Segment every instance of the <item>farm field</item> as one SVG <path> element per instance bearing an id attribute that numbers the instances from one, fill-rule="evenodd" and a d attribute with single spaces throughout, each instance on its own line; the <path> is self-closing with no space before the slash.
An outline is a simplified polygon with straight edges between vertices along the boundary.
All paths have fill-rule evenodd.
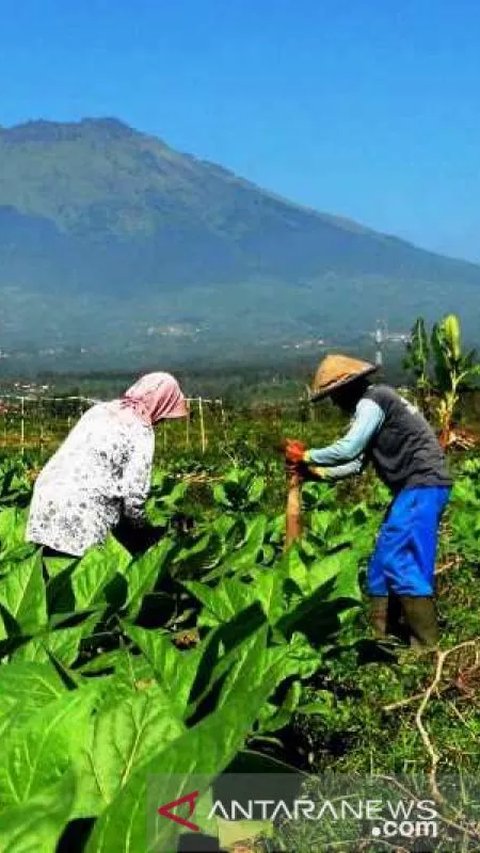
<path id="1" fill-rule="evenodd" d="M 159 533 L 157 542 L 120 544 L 114 537 L 79 560 L 44 559 L 40 550 L 24 542 L 24 526 L 34 477 L 48 450 L 3 453 L 0 471 L 0 726 L 6 746 L 0 756 L 0 851 L 115 853 L 177 849 L 178 823 L 147 812 L 151 798 L 148 780 L 155 775 L 158 805 L 187 795 L 197 777 L 212 781 L 219 773 L 302 772 L 307 787 L 331 772 L 361 785 L 369 778 L 382 787 L 405 785 L 411 796 L 436 798 L 440 818 L 436 848 L 414 846 L 414 840 L 377 841 L 363 825 L 351 842 L 329 823 L 276 827 L 274 836 L 244 841 L 242 850 L 475 850 L 480 848 L 480 827 L 474 806 L 480 766 L 478 688 L 480 680 L 479 642 L 480 464 L 466 453 L 450 460 L 457 479 L 443 528 L 438 564 L 438 600 L 442 629 L 441 651 L 416 655 L 399 643 L 374 641 L 366 620 L 362 586 L 366 563 L 389 496 L 372 474 L 344 485 L 307 484 L 303 489 L 305 532 L 301 541 L 284 552 L 285 472 L 277 444 L 283 433 L 319 443 L 331 439 L 338 425 L 333 415 L 323 423 L 272 416 L 261 421 L 229 419 L 212 434 L 205 452 L 185 445 L 183 432 L 157 436 L 157 462 L 147 514 Z"/>

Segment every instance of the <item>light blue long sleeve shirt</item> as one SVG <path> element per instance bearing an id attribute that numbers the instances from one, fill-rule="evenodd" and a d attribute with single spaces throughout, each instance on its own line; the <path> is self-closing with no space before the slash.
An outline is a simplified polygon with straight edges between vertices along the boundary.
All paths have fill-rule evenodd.
<path id="1" fill-rule="evenodd" d="M 356 410 L 348 431 L 344 436 L 334 443 L 323 448 L 309 450 L 306 459 L 307 463 L 328 468 L 324 475 L 329 479 L 340 479 L 361 472 L 364 462 L 364 453 L 370 441 L 383 424 L 385 416 L 380 406 L 372 400 L 362 398 L 357 405 Z"/>

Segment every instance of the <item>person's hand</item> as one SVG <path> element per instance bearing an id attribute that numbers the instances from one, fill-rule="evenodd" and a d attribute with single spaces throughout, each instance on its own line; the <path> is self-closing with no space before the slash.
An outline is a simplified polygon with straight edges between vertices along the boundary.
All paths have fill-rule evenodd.
<path id="1" fill-rule="evenodd" d="M 304 479 L 317 481 L 320 480 L 327 480 L 327 473 L 326 469 L 318 466 L 306 465 L 305 466 L 306 473 L 303 476 Z"/>
<path id="2" fill-rule="evenodd" d="M 298 440 L 286 439 L 285 441 L 284 448 L 285 456 L 287 464 L 298 465 L 304 461 L 304 457 L 307 449 L 304 443 Z"/>
<path id="3" fill-rule="evenodd" d="M 285 463 L 285 470 L 288 482 L 290 486 L 294 484 L 301 485 L 307 477 L 308 473 L 308 470 L 306 465 L 302 463 L 297 464 L 289 463 L 287 460 Z"/>

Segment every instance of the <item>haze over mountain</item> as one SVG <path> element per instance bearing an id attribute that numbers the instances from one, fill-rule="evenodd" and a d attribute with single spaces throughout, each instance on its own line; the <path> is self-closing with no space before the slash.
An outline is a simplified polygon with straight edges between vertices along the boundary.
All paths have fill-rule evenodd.
<path id="1" fill-rule="evenodd" d="M 419 313 L 431 319 L 448 310 L 460 312 L 469 337 L 474 337 L 480 316 L 480 266 L 440 256 L 341 218 L 303 208 L 260 188 L 216 165 L 173 150 L 161 140 L 143 134 L 114 119 L 86 119 L 77 123 L 31 122 L 0 131 L 0 348 L 38 348 L 57 352 L 67 344 L 95 351 L 114 363 L 161 354 L 209 353 L 220 359 L 267 343 L 279 350 L 282 345 L 306 339 L 354 339 L 384 316 L 392 327 L 408 328 Z"/>

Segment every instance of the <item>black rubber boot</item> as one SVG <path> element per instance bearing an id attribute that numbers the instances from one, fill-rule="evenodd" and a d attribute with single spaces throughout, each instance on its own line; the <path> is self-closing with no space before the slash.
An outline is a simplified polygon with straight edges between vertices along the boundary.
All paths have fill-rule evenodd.
<path id="1" fill-rule="evenodd" d="M 401 601 L 406 623 L 409 629 L 411 646 L 434 647 L 438 644 L 439 632 L 435 606 L 433 598 L 429 597 L 423 597 L 403 596 Z"/>
<path id="2" fill-rule="evenodd" d="M 387 636 L 388 630 L 388 596 L 370 596 L 369 601 L 369 620 L 374 632 L 375 636 L 379 638 Z"/>

